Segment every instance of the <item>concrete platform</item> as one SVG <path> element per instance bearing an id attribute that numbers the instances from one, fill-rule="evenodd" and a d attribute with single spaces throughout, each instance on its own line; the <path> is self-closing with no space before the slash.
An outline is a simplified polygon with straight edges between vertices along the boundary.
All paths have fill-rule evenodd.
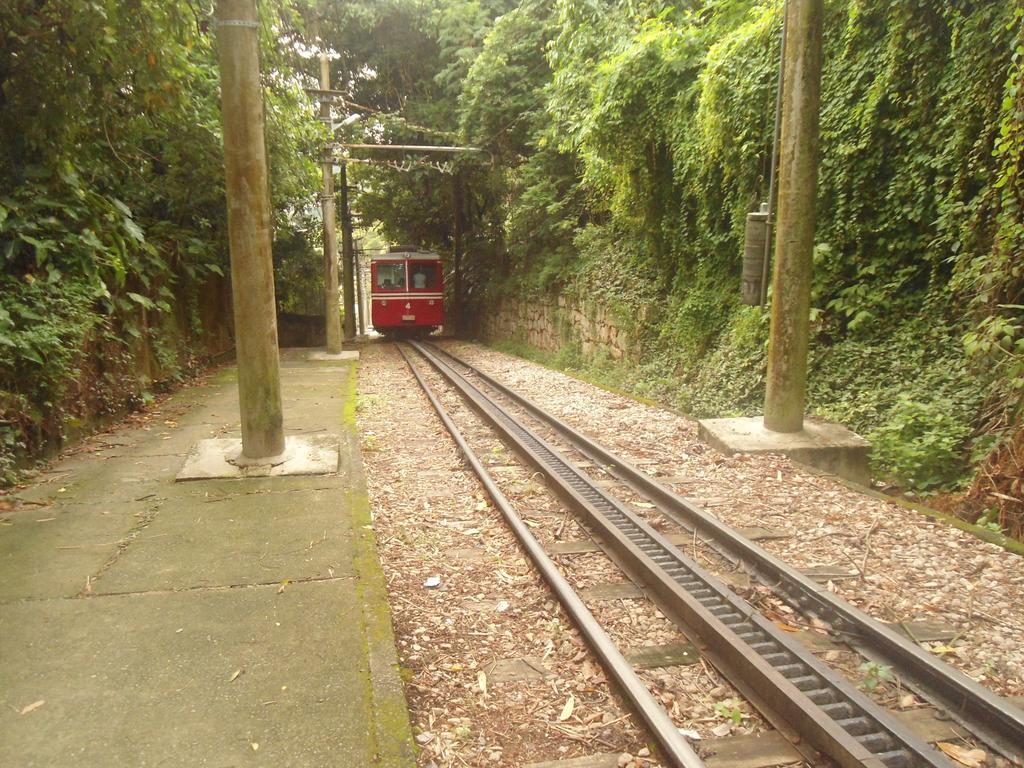
<path id="1" fill-rule="evenodd" d="M 233 370 L 175 395 L 142 423 L 85 441 L 82 452 L 54 465 L 35 485 L 5 498 L 15 506 L 0 515 L 0 764 L 11 768 L 142 766 L 317 768 L 330 765 L 413 768 L 414 750 L 393 641 L 384 580 L 377 558 L 351 412 L 355 389 L 355 365 L 325 366 L 306 362 L 297 351 L 281 356 L 285 422 L 290 437 L 335 435 L 334 474 L 173 482 L 190 446 L 201 439 L 237 439 L 237 399 Z"/>
<path id="2" fill-rule="evenodd" d="M 784 455 L 795 461 L 867 486 L 870 482 L 869 457 L 871 443 L 843 426 L 819 421 L 805 420 L 804 429 L 796 433 L 777 433 L 764 428 L 762 417 L 753 417 L 699 420 L 699 438 L 724 454 L 745 453 L 749 454 L 772 453 Z"/>
<path id="3" fill-rule="evenodd" d="M 339 353 L 330 353 L 323 350 L 319 350 L 311 353 L 306 356 L 306 360 L 321 362 L 346 361 L 359 360 L 359 351 L 343 351 Z"/>

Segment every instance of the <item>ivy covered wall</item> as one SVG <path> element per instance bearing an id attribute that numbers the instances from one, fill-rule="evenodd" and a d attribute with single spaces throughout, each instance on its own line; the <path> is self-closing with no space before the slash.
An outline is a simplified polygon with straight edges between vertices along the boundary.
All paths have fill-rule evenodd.
<path id="1" fill-rule="evenodd" d="M 504 193 L 503 233 L 511 259 L 485 279 L 488 296 L 547 301 L 551 294 L 603 299 L 623 317 L 644 317 L 641 389 L 700 416 L 757 413 L 762 405 L 767 319 L 763 310 L 739 305 L 739 273 L 744 216 L 766 196 L 782 3 L 722 0 L 685 8 L 671 3 L 562 0 L 552 6 L 528 1 L 498 20 L 468 74 L 461 102 L 465 136 L 488 146 L 502 162 L 490 181 Z M 974 466 L 1019 425 L 1024 377 L 1022 178 L 1022 3 L 930 0 L 827 0 L 809 410 L 847 424 L 873 439 L 877 475 L 922 491 L 964 484 Z M 619 374 L 613 360 L 582 360 L 613 382 Z M 518 66 L 525 76 L 512 87 L 506 84 L 508 66 Z M 491 140 L 493 126 L 512 125 Z"/>

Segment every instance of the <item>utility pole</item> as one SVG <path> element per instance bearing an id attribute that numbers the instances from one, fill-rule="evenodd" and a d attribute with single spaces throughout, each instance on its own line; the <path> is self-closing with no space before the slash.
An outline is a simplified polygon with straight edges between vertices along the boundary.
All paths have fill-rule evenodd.
<path id="1" fill-rule="evenodd" d="M 809 321 L 818 162 L 819 113 L 822 52 L 823 0 L 788 0 L 785 21 L 787 30 L 781 131 L 774 275 L 764 425 L 767 429 L 777 432 L 798 432 L 803 428 L 809 336 Z"/>
<path id="2" fill-rule="evenodd" d="M 365 313 L 362 279 L 362 248 L 361 244 L 359 248 L 354 250 L 354 270 L 356 293 L 356 302 L 358 310 L 358 328 L 360 336 L 365 336 L 366 332 Z"/>
<path id="3" fill-rule="evenodd" d="M 347 164 L 343 161 L 340 166 L 340 187 L 342 214 L 342 278 L 344 309 L 344 336 L 346 341 L 352 341 L 355 336 L 355 316 L 353 282 L 353 255 L 352 220 L 349 205 L 349 192 L 347 180 Z"/>
<path id="4" fill-rule="evenodd" d="M 454 310 L 452 315 L 455 319 L 455 332 L 460 333 L 463 327 L 462 282 L 463 232 L 463 215 L 464 195 L 463 180 L 461 171 L 457 171 L 453 177 L 453 298 Z"/>
<path id="5" fill-rule="evenodd" d="M 335 213 L 333 163 L 328 157 L 322 161 L 322 214 L 324 231 L 323 235 L 325 336 L 326 352 L 331 355 L 339 354 L 342 350 L 341 328 L 339 314 L 337 241 L 335 227 Z M 320 73 L 320 88 L 325 91 L 330 90 L 330 62 L 325 52 L 321 52 L 319 57 Z M 330 130 L 332 122 L 330 101 L 322 98 L 320 106 L 320 117 Z M 315 25 L 316 32 L 319 37 L 319 24 Z"/>
<path id="6" fill-rule="evenodd" d="M 259 69 L 258 17 L 254 0 L 218 0 L 217 18 L 231 274 L 242 440 L 241 456 L 236 461 L 243 464 L 267 464 L 282 456 L 285 448 L 282 411 L 270 227 L 270 207 L 265 146 L 263 103 Z"/>

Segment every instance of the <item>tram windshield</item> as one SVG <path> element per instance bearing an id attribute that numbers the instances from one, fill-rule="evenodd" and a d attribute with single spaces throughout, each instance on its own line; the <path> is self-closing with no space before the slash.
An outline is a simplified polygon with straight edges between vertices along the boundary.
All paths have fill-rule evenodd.
<path id="1" fill-rule="evenodd" d="M 411 290 L 439 290 L 439 279 L 437 266 L 436 262 L 411 262 L 409 267 L 410 275 Z"/>
<path id="2" fill-rule="evenodd" d="M 397 263 L 378 263 L 376 266 L 376 288 L 385 290 L 392 289 L 405 289 L 405 262 L 399 262 Z"/>

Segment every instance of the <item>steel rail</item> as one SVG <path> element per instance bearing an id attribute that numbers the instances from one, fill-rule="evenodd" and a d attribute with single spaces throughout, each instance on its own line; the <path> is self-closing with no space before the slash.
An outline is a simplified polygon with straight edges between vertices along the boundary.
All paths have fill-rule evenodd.
<path id="1" fill-rule="evenodd" d="M 562 421 L 473 366 L 439 347 L 430 346 L 473 373 L 479 379 L 552 428 L 579 451 L 622 482 L 654 502 L 658 511 L 678 523 L 707 537 L 729 556 L 744 563 L 755 578 L 779 590 L 787 600 L 802 610 L 830 624 L 835 631 L 851 638 L 854 645 L 865 655 L 894 667 L 911 687 L 946 710 L 950 717 L 1001 753 L 1017 766 L 1024 765 L 1024 711 L 923 649 L 901 634 L 855 607 L 726 525 L 699 506 L 681 496 Z"/>
<path id="2" fill-rule="evenodd" d="M 557 598 L 612 677 L 617 681 L 628 699 L 648 725 L 669 758 L 677 768 L 705 768 L 705 764 L 694 751 L 664 710 L 658 703 L 593 615 L 559 571 L 476 456 L 428 384 L 400 346 L 396 344 L 400 353 L 466 460 L 480 480 L 517 538 L 555 594 Z"/>
<path id="3" fill-rule="evenodd" d="M 684 632 L 705 645 L 706 654 L 731 682 L 755 692 L 759 703 L 768 703 L 762 713 L 785 734 L 798 733 L 797 748 L 804 740 L 845 768 L 915 768 L 919 766 L 950 766 L 943 754 L 925 744 L 807 649 L 683 553 L 622 503 L 610 496 L 547 443 L 421 344 L 410 343 L 529 462 L 546 476 L 553 490 L 586 518 L 631 573 L 639 574 L 647 589 Z"/>

